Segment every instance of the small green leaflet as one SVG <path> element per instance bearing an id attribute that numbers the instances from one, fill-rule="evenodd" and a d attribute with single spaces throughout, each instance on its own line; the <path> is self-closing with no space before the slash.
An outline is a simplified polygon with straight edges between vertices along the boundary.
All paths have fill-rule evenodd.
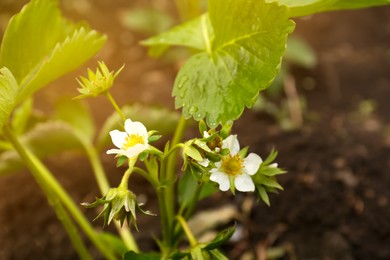
<path id="1" fill-rule="evenodd" d="M 336 10 L 343 10 L 364 8 L 368 7 L 386 5 L 390 4 L 390 0 L 267 0 L 267 2 L 272 2 L 276 1 L 289 7 L 291 12 L 291 17 L 297 17 L 309 15 L 322 12 Z"/>
<path id="2" fill-rule="evenodd" d="M 157 46 L 162 44 L 187 46 L 200 50 L 200 52 L 191 57 L 179 72 L 176 78 L 173 92 L 176 108 L 182 108 L 184 117 L 199 120 L 205 118 L 208 125 L 212 127 L 232 121 L 238 118 L 246 107 L 251 107 L 256 99 L 260 90 L 267 88 L 278 72 L 283 54 L 285 50 L 287 35 L 293 31 L 295 25 L 289 18 L 289 9 L 276 3 L 266 3 L 262 0 L 209 0 L 209 13 L 202 16 L 181 26 L 174 28 L 169 32 L 153 38 L 144 42 L 144 44 Z M 192 37 L 186 38 L 190 34 L 195 35 L 196 41 Z M 175 40 L 175 35 L 180 40 Z"/>
<path id="3" fill-rule="evenodd" d="M 12 111 L 14 106 L 15 96 L 16 98 L 18 86 L 16 81 L 10 70 L 4 67 L 0 69 L 0 131 L 6 122 Z"/>
<path id="4" fill-rule="evenodd" d="M 0 65 L 8 67 L 10 71 L 14 74 L 15 78 L 19 85 L 19 91 L 16 103 L 20 103 L 45 85 L 57 78 L 76 68 L 90 58 L 102 47 L 105 42 L 106 38 L 97 32 L 79 24 L 74 24 L 63 18 L 58 7 L 57 1 L 49 0 L 33 0 L 25 6 L 20 13 L 12 17 L 4 35 L 0 51 Z"/>

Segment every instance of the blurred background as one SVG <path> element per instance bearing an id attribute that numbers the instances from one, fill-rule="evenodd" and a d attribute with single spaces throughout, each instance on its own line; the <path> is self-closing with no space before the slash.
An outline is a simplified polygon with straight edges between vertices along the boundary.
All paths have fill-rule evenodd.
<path id="1" fill-rule="evenodd" d="M 238 234 L 224 249 L 230 259 L 374 259 L 390 259 L 390 116 L 390 6 L 361 10 L 332 12 L 296 19 L 296 29 L 291 38 L 280 77 L 234 125 L 233 131 L 239 135 L 242 146 L 249 145 L 251 151 L 266 157 L 274 146 L 279 152 L 278 163 L 289 172 L 279 178 L 285 190 L 276 195 L 272 195 L 270 208 L 250 194 L 243 194 L 233 197 L 228 194 L 219 194 L 199 206 L 199 212 L 206 212 L 216 228 L 240 221 Z M 86 67 L 95 70 L 98 60 L 104 61 L 110 69 L 117 70 L 125 63 L 125 68 L 117 78 L 112 94 L 120 105 L 132 104 L 174 110 L 171 92 L 176 73 L 190 53 L 183 49 L 172 49 L 160 59 L 148 57 L 146 48 L 139 45 L 140 41 L 194 16 L 206 7 L 204 3 L 198 9 L 191 12 L 169 0 L 130 1 L 126 0 L 68 0 L 59 2 L 65 16 L 75 21 L 84 20 L 93 28 L 107 35 L 109 40 L 102 51 L 82 68 L 61 78 L 36 95 L 35 108 L 37 113 L 50 114 L 59 100 L 78 96 L 76 77 L 86 74 Z M 39 188 L 26 170 L 0 173 L 0 259 L 73 259 L 77 257 L 63 229 Z M 45 161 L 77 202 L 92 201 L 99 192 L 87 160 L 80 153 L 68 152 L 48 157 Z M 142 249 L 149 250 L 157 249 L 149 234 L 159 234 L 158 218 L 141 217 L 138 226 L 141 232 L 134 232 Z M 29 1 L 15 0 L 0 0 L 0 37 L 2 37 L 9 19 Z M 113 111 L 103 96 L 87 101 L 97 127 L 101 127 L 104 121 Z M 156 208 L 152 189 L 139 179 L 135 178 L 130 187 L 147 201 L 148 209 Z M 101 154 L 113 186 L 119 182 L 121 171 L 112 162 L 112 158 Z M 91 221 L 97 213 L 93 210 L 84 210 Z M 194 136 L 197 130 L 194 123 L 186 135 Z M 211 216 L 218 211 L 218 224 Z M 100 229 L 103 223 L 96 221 L 94 225 Z M 229 205 L 236 205 L 233 210 Z"/>

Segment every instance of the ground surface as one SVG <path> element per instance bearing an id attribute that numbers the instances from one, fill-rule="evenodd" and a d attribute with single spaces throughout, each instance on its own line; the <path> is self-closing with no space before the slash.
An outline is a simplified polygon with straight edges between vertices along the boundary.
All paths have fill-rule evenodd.
<path id="1" fill-rule="evenodd" d="M 241 239 L 225 247 L 230 259 L 238 259 L 249 252 L 261 259 L 266 248 L 277 247 L 284 249 L 284 259 L 390 259 L 390 134 L 390 7 L 357 11 L 320 14 L 304 20 L 298 20 L 296 33 L 305 39 L 316 51 L 319 59 L 318 66 L 311 71 L 293 67 L 297 89 L 306 99 L 308 111 L 304 125 L 300 129 L 292 131 L 282 131 L 275 120 L 261 112 L 247 111 L 233 127 L 244 145 L 250 145 L 250 150 L 264 156 L 275 146 L 279 151 L 278 164 L 289 171 L 280 180 L 285 190 L 278 195 L 271 195 L 271 208 L 260 203 L 248 208 L 241 205 L 251 204 L 251 196 L 212 198 L 209 204 L 202 203 L 202 208 L 214 208 L 230 203 L 236 204 L 240 212 L 243 230 Z M 116 6 L 100 0 L 93 5 L 86 1 L 78 1 L 84 5 L 75 6 L 76 0 L 63 8 L 75 18 L 83 17 L 95 28 L 108 34 L 110 40 L 98 59 L 106 61 L 113 69 L 126 62 L 126 71 L 119 76 L 115 94 L 121 103 L 138 101 L 149 104 L 155 103 L 171 107 L 170 90 L 178 64 L 163 63 L 147 58 L 144 49 L 135 43 L 145 35 L 129 31 L 121 26 L 119 17 L 125 9 L 136 6 L 120 0 Z M 38 187 L 28 172 L 0 177 L 0 259 L 75 259 L 76 255 L 65 233 Z M 88 165 L 82 156 L 68 154 L 48 159 L 48 164 L 77 202 L 89 201 L 99 193 Z M 64 93 L 72 96 L 76 95 L 74 77 L 85 70 L 81 70 L 53 84 L 52 89 L 38 95 L 38 107 L 49 110 L 55 99 Z M 141 248 L 149 249 L 155 247 L 143 231 L 157 229 L 148 218 L 139 221 Z M 91 106 L 99 124 L 109 113 L 103 99 L 97 99 Z M 0 20 L 2 28 L 10 13 L 18 11 L 19 6 L 6 1 L 2 4 Z M 117 182 L 120 174 L 110 162 L 108 156 L 103 158 L 113 183 Z M 138 193 L 153 196 L 149 188 L 137 184 L 133 185 Z M 169 11 L 173 8 L 165 4 L 155 5 Z M 96 213 L 92 210 L 85 212 L 91 220 Z M 376 109 L 367 113 L 366 104 Z"/>

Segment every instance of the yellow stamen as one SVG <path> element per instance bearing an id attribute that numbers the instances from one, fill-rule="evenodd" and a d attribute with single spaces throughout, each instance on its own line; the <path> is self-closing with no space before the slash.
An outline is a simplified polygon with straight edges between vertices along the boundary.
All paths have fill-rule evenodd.
<path id="1" fill-rule="evenodd" d="M 126 140 L 125 144 L 123 145 L 123 149 L 125 150 L 136 145 L 137 144 L 145 144 L 145 143 L 142 136 L 136 135 L 131 135 L 127 136 L 125 140 Z"/>
<path id="2" fill-rule="evenodd" d="M 231 176 L 236 176 L 242 174 L 243 162 L 243 160 L 237 155 L 233 156 L 229 155 L 223 158 L 222 159 L 221 170 L 227 174 Z"/>

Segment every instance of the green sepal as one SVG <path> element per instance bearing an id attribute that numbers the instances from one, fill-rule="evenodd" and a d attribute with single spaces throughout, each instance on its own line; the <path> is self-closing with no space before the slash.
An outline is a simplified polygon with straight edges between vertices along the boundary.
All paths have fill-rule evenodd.
<path id="1" fill-rule="evenodd" d="M 258 192 L 258 194 L 259 196 L 266 205 L 270 206 L 270 202 L 269 197 L 265 189 L 262 185 L 257 185 L 256 188 Z"/>
<path id="2" fill-rule="evenodd" d="M 239 157 L 242 159 L 244 159 L 246 157 L 249 147 L 250 146 L 247 146 L 243 148 L 238 152 Z"/>
<path id="3" fill-rule="evenodd" d="M 116 163 L 116 167 L 120 168 L 118 167 L 121 167 L 125 162 L 126 164 L 127 158 L 128 160 L 127 156 L 118 156 L 118 159 Z"/>
<path id="4" fill-rule="evenodd" d="M 186 142 L 183 149 L 183 153 L 184 155 L 189 157 L 199 162 L 203 161 L 204 159 L 199 151 L 192 145 L 193 141 L 189 141 L 191 142 Z"/>
<path id="5" fill-rule="evenodd" d="M 202 118 L 199 122 L 199 125 L 198 126 L 200 134 L 203 136 L 204 132 L 207 132 L 207 125 L 203 119 Z"/>
<path id="6" fill-rule="evenodd" d="M 148 138 L 148 142 L 150 143 L 154 142 L 158 140 L 163 136 L 161 135 L 152 135 Z"/>

